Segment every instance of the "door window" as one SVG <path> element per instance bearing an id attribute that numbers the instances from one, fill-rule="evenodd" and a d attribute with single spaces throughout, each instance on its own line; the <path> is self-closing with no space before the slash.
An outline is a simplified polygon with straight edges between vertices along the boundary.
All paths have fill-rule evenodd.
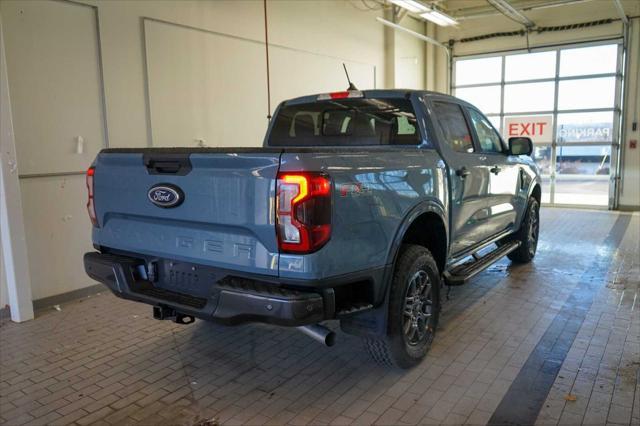
<path id="1" fill-rule="evenodd" d="M 437 119 L 444 135 L 444 140 L 454 151 L 466 153 L 470 153 L 474 151 L 473 145 L 469 128 L 466 121 L 461 107 L 456 104 L 448 102 L 434 102 L 433 104 Z"/>
<path id="2" fill-rule="evenodd" d="M 494 129 L 485 117 L 477 111 L 472 109 L 469 109 L 471 120 L 476 132 L 481 150 L 484 152 L 493 153 L 499 153 L 503 152 L 503 146 L 500 138 Z"/>

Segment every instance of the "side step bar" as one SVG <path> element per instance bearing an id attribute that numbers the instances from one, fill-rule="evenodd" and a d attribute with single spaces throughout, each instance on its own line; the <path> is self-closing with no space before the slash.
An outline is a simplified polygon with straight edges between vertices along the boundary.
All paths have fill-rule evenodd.
<path id="1" fill-rule="evenodd" d="M 520 241 L 514 241 L 498 247 L 491 252 L 481 257 L 477 257 L 474 253 L 473 258 L 475 260 L 458 265 L 447 271 L 445 271 L 444 276 L 447 284 L 451 286 L 457 286 L 465 284 L 469 280 L 487 268 L 500 259 L 518 248 L 520 245 Z"/>

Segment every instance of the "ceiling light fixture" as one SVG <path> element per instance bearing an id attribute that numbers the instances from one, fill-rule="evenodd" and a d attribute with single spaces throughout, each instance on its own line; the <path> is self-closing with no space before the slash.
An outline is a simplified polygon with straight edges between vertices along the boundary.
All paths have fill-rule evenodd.
<path id="1" fill-rule="evenodd" d="M 418 1 L 412 0 L 390 0 L 390 2 L 409 11 L 413 13 L 421 13 L 429 10 L 430 9 Z"/>
<path id="2" fill-rule="evenodd" d="M 434 8 L 432 8 L 425 12 L 420 14 L 421 17 L 438 25 L 442 26 L 446 26 L 457 25 L 458 21 L 446 14 Z"/>

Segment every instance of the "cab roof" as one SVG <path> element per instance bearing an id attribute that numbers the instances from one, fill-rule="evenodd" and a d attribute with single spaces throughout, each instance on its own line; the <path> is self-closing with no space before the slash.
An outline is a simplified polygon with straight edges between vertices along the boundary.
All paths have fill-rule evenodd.
<path id="1" fill-rule="evenodd" d="M 460 99 L 454 97 L 443 93 L 433 91 L 409 89 L 375 89 L 371 90 L 366 90 L 356 91 L 362 93 L 362 98 L 396 98 L 412 96 L 424 96 L 422 95 L 444 98 L 448 98 L 453 100 L 460 101 Z M 292 105 L 327 100 L 327 98 L 323 99 L 321 98 L 324 96 L 341 93 L 347 93 L 347 91 L 337 91 L 335 92 L 331 92 L 308 95 L 294 98 L 284 101 L 283 104 Z"/>

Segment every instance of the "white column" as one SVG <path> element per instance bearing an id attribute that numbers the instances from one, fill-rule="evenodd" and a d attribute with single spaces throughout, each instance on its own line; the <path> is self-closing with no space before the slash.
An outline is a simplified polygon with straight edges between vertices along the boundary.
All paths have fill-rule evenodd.
<path id="1" fill-rule="evenodd" d="M 31 290 L 31 284 L 28 266 L 27 253 L 18 173 L 14 138 L 4 42 L 2 30 L 2 20 L 0 15 L 0 243 L 2 247 L 3 262 L 7 285 L 9 304 L 11 312 L 11 319 L 16 322 L 26 321 L 34 318 Z"/>

